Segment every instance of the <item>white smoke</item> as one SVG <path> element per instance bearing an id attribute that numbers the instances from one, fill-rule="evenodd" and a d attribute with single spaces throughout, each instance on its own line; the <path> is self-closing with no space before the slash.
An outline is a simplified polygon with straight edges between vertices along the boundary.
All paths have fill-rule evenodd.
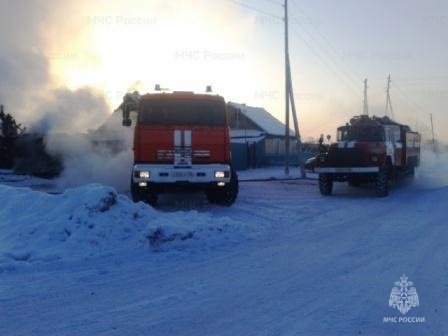
<path id="1" fill-rule="evenodd" d="M 47 137 L 46 141 L 47 147 L 51 153 L 62 156 L 64 165 L 64 169 L 60 177 L 56 180 L 58 187 L 64 189 L 68 187 L 78 186 L 90 183 L 99 183 L 112 186 L 121 192 L 125 192 L 129 190 L 131 169 L 133 160 L 133 153 L 131 147 L 133 133 L 131 129 L 124 129 L 119 133 L 110 133 L 114 135 L 113 141 L 120 142 L 121 150 L 115 151 L 108 146 L 107 142 L 101 143 L 96 143 L 89 134 L 62 134 L 50 133 Z"/>
<path id="2" fill-rule="evenodd" d="M 435 188 L 448 186 L 448 151 L 444 150 L 444 151 L 439 150 L 437 153 L 428 149 L 422 150 L 421 160 L 421 164 L 418 170 L 416 182 L 418 186 L 425 188 Z"/>
<path id="3" fill-rule="evenodd" d="M 75 90 L 62 87 L 51 89 L 51 78 L 48 74 L 48 64 L 37 56 L 31 53 L 31 57 L 13 57 L 9 59 L 0 59 L 0 69 L 7 69 L 6 75 L 0 79 L 3 101 L 7 102 L 7 112 L 12 114 L 32 132 L 44 134 L 47 150 L 52 154 L 61 158 L 65 168 L 57 182 L 61 188 L 76 186 L 95 182 L 110 185 L 121 191 L 129 190 L 130 168 L 132 164 L 132 130 L 121 127 L 121 119 L 115 116 L 111 117 L 110 110 L 104 96 L 99 95 L 94 89 L 87 87 Z M 100 132 L 95 131 L 105 123 Z M 38 87 L 42 87 L 40 93 Z"/>
<path id="4" fill-rule="evenodd" d="M 69 40 L 75 32 L 73 23 L 66 17 L 61 18 L 60 13 L 67 12 L 76 12 L 76 8 L 83 6 L 80 2 L 72 1 L 62 2 L 51 0 L 47 1 L 22 1 L 16 2 L 0 1 L 0 103 L 5 105 L 6 112 L 12 114 L 18 122 L 26 126 L 30 132 L 45 134 L 45 141 L 48 151 L 62 158 L 65 169 L 57 182 L 61 187 L 74 186 L 95 182 L 111 185 L 123 191 L 129 188 L 130 170 L 132 163 L 132 130 L 121 127 L 120 113 L 110 118 L 112 111 L 103 94 L 98 93 L 96 89 L 86 87 L 72 90 L 66 87 L 61 87 L 53 76 L 51 66 L 51 50 L 58 48 L 56 42 Z M 103 123 L 107 123 L 100 131 L 96 131 Z"/>
<path id="5" fill-rule="evenodd" d="M 33 131 L 44 134 L 55 131 L 72 133 L 77 132 L 85 132 L 86 130 L 98 128 L 106 119 L 110 115 L 108 106 L 104 98 L 98 95 L 90 88 L 83 88 L 72 91 L 65 88 L 59 88 L 50 92 L 46 98 L 39 103 L 34 112 L 40 117 L 33 123 L 31 127 Z"/>

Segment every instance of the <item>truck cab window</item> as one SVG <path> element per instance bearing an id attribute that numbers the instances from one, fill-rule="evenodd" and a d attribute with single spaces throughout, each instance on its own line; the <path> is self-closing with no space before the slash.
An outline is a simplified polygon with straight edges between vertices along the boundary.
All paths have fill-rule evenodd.
<path id="1" fill-rule="evenodd" d="M 383 127 L 368 127 L 352 126 L 350 127 L 345 127 L 340 129 L 338 133 L 338 137 L 340 137 L 337 141 L 358 141 L 375 142 L 379 142 L 384 141 L 385 137 L 385 133 Z"/>
<path id="2" fill-rule="evenodd" d="M 171 100 L 167 101 L 161 100 L 148 101 L 143 103 L 139 115 L 138 123 L 142 125 L 192 125 L 199 126 L 203 125 L 212 126 L 222 126 L 226 124 L 226 114 L 225 105 L 219 102 L 211 101 L 177 100 Z"/>

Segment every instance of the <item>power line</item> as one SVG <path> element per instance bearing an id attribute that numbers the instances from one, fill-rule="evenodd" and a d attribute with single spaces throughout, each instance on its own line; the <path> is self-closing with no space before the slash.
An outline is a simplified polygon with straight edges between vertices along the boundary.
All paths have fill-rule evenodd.
<path id="1" fill-rule="evenodd" d="M 357 86 L 360 81 L 362 77 L 360 74 L 351 69 L 349 70 L 345 70 L 343 65 L 337 64 L 336 60 L 340 58 L 340 53 L 334 46 L 331 42 L 329 38 L 324 34 L 322 32 L 316 25 L 311 25 L 324 42 L 329 48 L 328 50 L 332 51 L 336 57 L 331 57 L 332 62 L 339 68 L 340 68 L 341 72 Z M 306 17 L 311 17 L 302 9 L 301 9 L 295 0 L 293 0 L 293 4 L 295 8 L 298 15 L 306 19 Z M 312 33 L 307 31 L 303 24 L 304 31 L 308 33 L 315 42 L 320 44 L 320 42 L 314 37 Z M 325 49 L 320 46 L 320 48 Z"/>
<path id="2" fill-rule="evenodd" d="M 316 55 L 324 66 L 328 68 L 347 88 L 350 89 L 351 93 L 358 98 L 360 98 L 360 95 L 350 82 L 350 85 L 346 80 L 346 78 L 341 77 L 337 70 L 326 60 L 324 59 L 325 57 L 320 54 L 303 36 L 293 25 L 293 30 L 295 30 L 295 34 L 307 45 L 308 49 Z"/>
<path id="3" fill-rule="evenodd" d="M 424 109 L 421 106 L 414 101 L 414 102 L 410 99 L 409 98 L 407 94 L 401 87 L 396 84 L 396 80 L 395 82 L 395 86 L 394 86 L 398 91 L 398 92 L 402 94 L 404 98 L 408 100 L 407 101 L 414 106 L 415 106 L 415 111 L 417 111 L 421 114 Z"/>
<path id="4" fill-rule="evenodd" d="M 270 3 L 278 5 L 283 7 L 284 5 L 283 4 L 278 2 L 274 0 L 263 0 L 269 2 Z"/>
<path id="5" fill-rule="evenodd" d="M 245 3 L 240 2 L 235 0 L 226 0 L 232 3 L 259 13 L 265 15 L 278 19 L 283 20 L 283 18 L 277 15 L 264 11 L 252 6 Z"/>
<path id="6" fill-rule="evenodd" d="M 394 87 L 399 90 L 394 91 L 399 94 L 395 96 L 399 101 L 400 101 L 405 104 L 410 111 L 414 112 L 413 118 L 415 122 L 424 127 L 424 131 L 426 134 L 430 134 L 431 130 L 427 123 L 422 121 L 419 116 L 422 115 L 422 109 L 416 104 L 411 102 L 407 96 L 408 95 L 395 84 Z"/>
<path id="7" fill-rule="evenodd" d="M 296 29 L 296 33 L 305 43 L 308 47 L 308 49 L 312 51 L 330 71 L 334 73 L 341 83 L 351 90 L 358 99 L 360 98 L 360 93 L 358 90 L 358 84 L 362 80 L 354 80 L 353 77 L 345 72 L 342 66 L 340 66 L 335 60 L 340 56 L 334 57 L 328 57 L 328 51 L 322 45 L 314 35 L 303 26 L 302 27 L 301 31 L 307 35 L 314 43 L 314 45 L 319 49 L 315 49 L 298 31 L 295 26 L 292 28 Z M 337 52 L 333 46 L 334 53 L 338 53 Z M 323 36 L 322 32 L 319 34 Z M 320 51 L 322 54 L 321 56 Z"/>
<path id="8" fill-rule="evenodd" d="M 443 75 L 439 76 L 432 76 L 416 78 L 399 78 L 400 82 L 406 82 L 410 81 L 412 82 L 421 81 L 425 81 L 442 80 L 448 80 L 448 76 L 444 76 Z"/>
<path id="9" fill-rule="evenodd" d="M 325 50 L 323 53 L 324 56 L 320 55 L 320 53 L 300 34 L 298 34 L 311 51 L 317 56 L 326 67 L 330 69 L 330 71 L 334 73 L 338 79 L 342 81 L 352 92 L 355 96 L 359 98 L 359 94 L 354 87 L 353 83 L 348 84 L 345 80 L 352 81 L 354 80 L 348 76 L 345 78 L 341 77 L 337 70 L 332 67 L 329 61 L 325 60 Z M 274 14 L 261 10 L 245 3 L 240 2 L 235 0 L 227 0 L 234 4 L 238 5 L 265 15 L 273 17 L 277 19 L 283 20 L 283 18 Z M 312 40 L 316 40 L 312 35 L 312 34 L 307 31 L 305 31 L 311 38 Z M 270 2 L 274 2 L 279 5 L 281 4 L 273 0 L 265 0 Z M 297 27 L 291 26 L 295 29 Z M 336 68 L 338 67 L 336 63 Z"/>
<path id="10" fill-rule="evenodd" d="M 402 86 L 407 86 L 405 87 L 414 86 L 419 86 L 422 88 L 428 87 L 432 87 L 436 86 L 438 87 L 442 87 L 441 84 L 433 81 L 421 82 L 416 82 L 406 81 L 404 82 L 400 81 Z"/>

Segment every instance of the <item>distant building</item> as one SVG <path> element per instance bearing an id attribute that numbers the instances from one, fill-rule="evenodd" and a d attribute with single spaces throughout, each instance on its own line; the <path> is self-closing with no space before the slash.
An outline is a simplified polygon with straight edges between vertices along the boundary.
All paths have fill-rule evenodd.
<path id="1" fill-rule="evenodd" d="M 228 105 L 228 113 L 229 123 L 231 130 L 232 154 L 232 162 L 235 169 L 240 170 L 277 165 L 283 165 L 285 157 L 285 125 L 273 116 L 263 108 L 255 107 L 229 102 Z M 295 134 L 291 129 L 290 134 L 290 161 L 292 165 L 298 165 L 298 149 Z"/>

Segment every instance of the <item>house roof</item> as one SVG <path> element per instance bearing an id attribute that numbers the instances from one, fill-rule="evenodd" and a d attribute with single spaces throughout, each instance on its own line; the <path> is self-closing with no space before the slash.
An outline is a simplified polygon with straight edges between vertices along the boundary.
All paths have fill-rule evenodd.
<path id="1" fill-rule="evenodd" d="M 263 108 L 259 107 L 252 107 L 245 104 L 240 104 L 232 102 L 227 103 L 236 109 L 239 109 L 245 116 L 251 120 L 264 131 L 267 135 L 284 136 L 285 132 L 285 125 L 271 114 Z M 290 135 L 294 137 L 294 131 L 290 130 Z"/>
<path id="2" fill-rule="evenodd" d="M 249 143 L 262 141 L 265 137 L 265 135 L 263 132 L 255 130 L 247 130 L 247 132 L 243 131 L 245 130 L 239 130 L 233 129 L 231 130 L 230 131 L 230 136 L 232 143 L 245 143 L 249 142 Z"/>
<path id="3" fill-rule="evenodd" d="M 244 129 L 231 129 L 231 136 L 234 138 L 241 138 L 260 137 L 265 136 L 265 132 L 261 131 L 262 130 Z"/>
<path id="4" fill-rule="evenodd" d="M 245 143 L 249 142 L 249 143 L 262 141 L 265 137 L 265 133 L 264 132 L 259 130 L 243 129 L 231 129 L 231 142 L 234 143 Z"/>

